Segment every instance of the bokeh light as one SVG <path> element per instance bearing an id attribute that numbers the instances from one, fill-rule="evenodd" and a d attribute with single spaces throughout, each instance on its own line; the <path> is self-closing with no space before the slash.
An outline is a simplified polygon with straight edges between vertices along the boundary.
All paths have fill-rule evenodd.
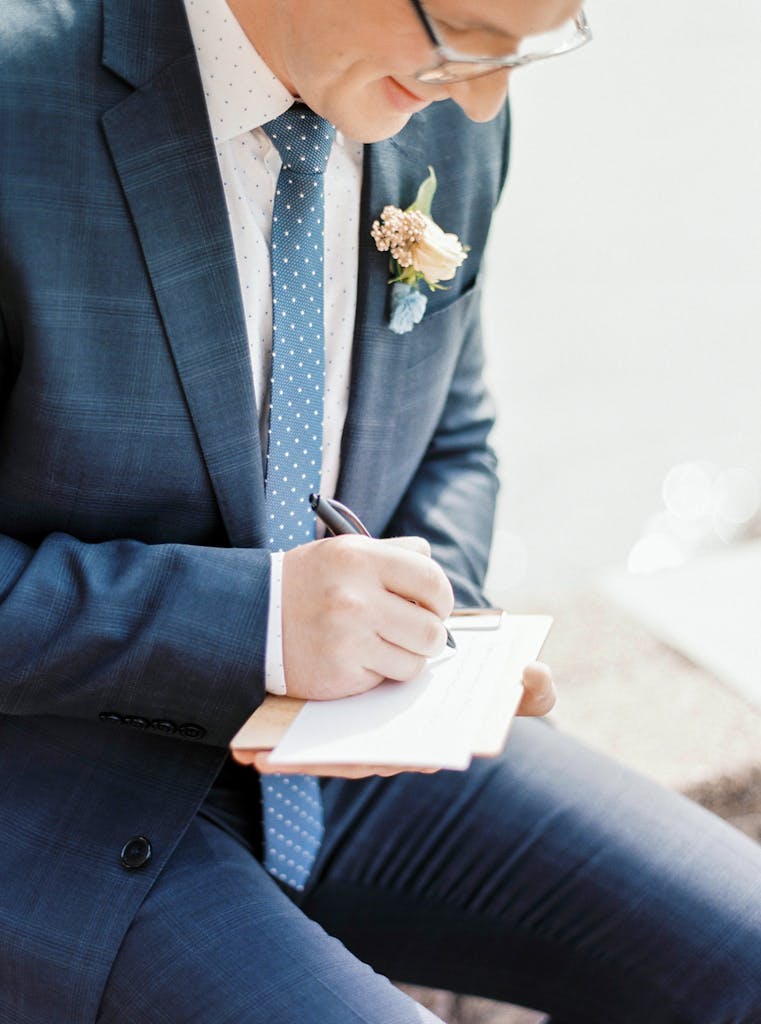
<path id="1" fill-rule="evenodd" d="M 761 504 L 761 487 L 755 477 L 745 467 L 735 467 L 720 472 L 714 483 L 713 494 L 714 513 L 718 519 L 726 523 L 741 525 L 748 523 L 757 515 Z"/>
<path id="2" fill-rule="evenodd" d="M 721 468 L 710 462 L 696 460 L 675 465 L 667 472 L 662 485 L 663 508 L 648 520 L 639 539 L 631 549 L 627 563 L 629 572 L 637 574 L 650 573 L 681 565 L 700 551 L 716 545 L 734 543 L 748 535 L 761 509 L 761 484 L 751 471 L 744 467 Z"/>
<path id="3" fill-rule="evenodd" d="M 630 552 L 627 564 L 629 572 L 635 574 L 642 574 L 651 573 L 666 568 L 672 568 L 684 563 L 686 555 L 675 538 L 667 534 L 656 532 L 643 536 L 634 546 Z"/>
<path id="4" fill-rule="evenodd" d="M 681 521 L 695 521 L 711 513 L 713 502 L 713 485 L 718 469 L 710 463 L 698 462 L 689 462 L 674 466 L 667 474 L 662 485 L 662 494 L 665 508 Z"/>

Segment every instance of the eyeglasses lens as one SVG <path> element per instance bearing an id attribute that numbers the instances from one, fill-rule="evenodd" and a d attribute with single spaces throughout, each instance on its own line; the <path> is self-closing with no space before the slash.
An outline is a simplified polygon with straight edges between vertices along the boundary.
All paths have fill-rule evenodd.
<path id="1" fill-rule="evenodd" d="M 507 67 L 515 67 L 573 50 L 587 42 L 592 37 L 583 13 L 551 31 L 524 37 L 513 53 L 495 55 L 486 53 L 477 55 L 473 53 L 462 54 L 456 45 L 460 40 L 440 26 L 437 27 L 446 56 L 438 63 L 422 70 L 417 76 L 420 81 L 433 84 L 477 78 Z"/>

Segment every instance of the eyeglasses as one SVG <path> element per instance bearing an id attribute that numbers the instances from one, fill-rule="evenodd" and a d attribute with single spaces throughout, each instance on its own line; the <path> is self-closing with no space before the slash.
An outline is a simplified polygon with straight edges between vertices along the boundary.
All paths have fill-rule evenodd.
<path id="1" fill-rule="evenodd" d="M 523 37 L 516 52 L 498 56 L 480 56 L 463 54 L 448 44 L 441 30 L 435 26 L 420 0 L 410 0 L 427 35 L 436 50 L 437 56 L 436 62 L 419 70 L 414 77 L 421 82 L 431 84 L 447 83 L 477 78 L 501 69 L 520 67 L 533 62 L 573 51 L 591 41 L 592 34 L 583 11 L 556 29 L 544 34 Z"/>

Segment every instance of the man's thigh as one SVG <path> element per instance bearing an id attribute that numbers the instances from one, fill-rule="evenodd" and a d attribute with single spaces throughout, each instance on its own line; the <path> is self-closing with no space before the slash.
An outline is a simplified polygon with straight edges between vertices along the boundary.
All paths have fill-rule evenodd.
<path id="1" fill-rule="evenodd" d="M 328 832 L 303 909 L 364 960 L 391 977 L 519 1003 L 551 1012 L 554 1023 L 647 1024 L 761 1022 L 761 850 L 752 842 L 700 808 L 584 748 L 542 722 L 518 720 L 502 759 L 476 762 L 470 771 L 324 785 Z"/>
<path id="2" fill-rule="evenodd" d="M 348 1024 L 435 1024 L 440 1021 L 363 964 L 301 912 L 268 875 L 244 844 L 203 816 L 197 816 L 153 888 L 126 935 L 112 970 L 98 1017 L 98 1024 Z"/>

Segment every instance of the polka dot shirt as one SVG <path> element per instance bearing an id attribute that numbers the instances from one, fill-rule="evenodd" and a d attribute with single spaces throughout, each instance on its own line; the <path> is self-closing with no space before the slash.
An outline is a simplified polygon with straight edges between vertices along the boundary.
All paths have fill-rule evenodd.
<path id="1" fill-rule="evenodd" d="M 262 60 L 224 0 L 184 0 L 198 62 L 228 210 L 247 331 L 263 452 L 266 453 L 268 393 L 272 344 L 272 304 L 269 244 L 276 183 L 281 165 L 280 156 L 261 126 L 283 113 L 295 100 Z M 325 378 L 321 494 L 334 495 L 339 472 L 340 443 L 348 405 L 357 280 L 360 183 L 363 147 L 338 133 L 332 149 L 325 177 Z M 266 669 L 267 690 L 284 694 L 280 608 L 280 556 L 273 555 Z"/>

